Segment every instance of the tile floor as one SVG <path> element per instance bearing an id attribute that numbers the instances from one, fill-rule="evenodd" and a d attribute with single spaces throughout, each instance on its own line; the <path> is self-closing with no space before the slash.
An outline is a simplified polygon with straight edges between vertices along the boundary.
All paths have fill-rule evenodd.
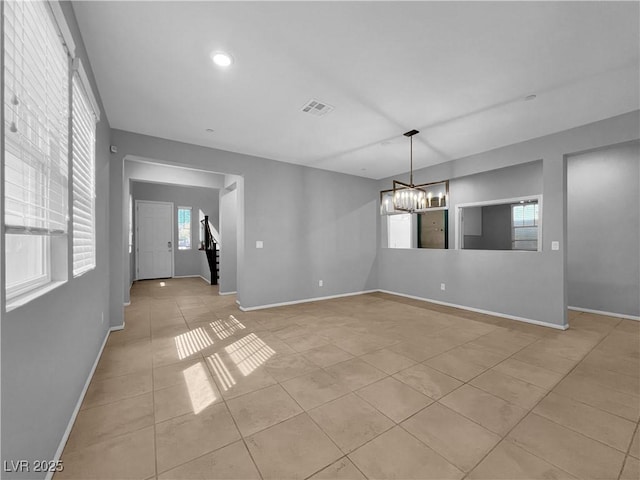
<path id="1" fill-rule="evenodd" d="M 571 479 L 576 478 L 639 479 L 640 454 L 638 427 L 640 411 L 640 322 L 570 312 L 571 329 L 565 332 L 383 294 L 372 294 L 244 313 L 236 307 L 234 296 L 219 296 L 216 289 L 195 278 L 137 282 L 132 289 L 132 305 L 126 308 L 126 329 L 110 335 L 62 457 L 65 469 L 54 478 L 152 479 L 359 479 L 366 478 L 429 479 Z"/>

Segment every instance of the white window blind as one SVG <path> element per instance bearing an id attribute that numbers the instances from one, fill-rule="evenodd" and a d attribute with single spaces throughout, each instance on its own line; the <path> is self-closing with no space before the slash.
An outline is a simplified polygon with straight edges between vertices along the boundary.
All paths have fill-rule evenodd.
<path id="1" fill-rule="evenodd" d="M 517 250 L 538 250 L 538 236 L 539 208 L 538 203 L 528 203 L 526 204 L 516 204 L 512 205 L 512 249 Z"/>
<path id="2" fill-rule="evenodd" d="M 53 279 L 51 234 L 67 234 L 68 208 L 68 162 L 69 54 L 66 46 L 73 42 L 68 38 L 62 39 L 59 21 L 63 21 L 59 6 L 48 2 L 4 1 L 3 5 L 4 67 L 4 85 L 5 193 L 5 245 L 6 299 L 12 299 L 49 283 Z"/>
<path id="3" fill-rule="evenodd" d="M 69 59 L 48 5 L 44 2 L 5 1 L 4 5 L 5 119 L 5 221 L 7 234 L 35 234 L 46 235 L 67 232 L 68 145 L 68 111 Z"/>
<path id="4" fill-rule="evenodd" d="M 73 276 L 78 276 L 95 267 L 96 250 L 95 245 L 95 154 L 96 116 L 90 101 L 90 96 L 80 74 L 76 73 L 73 77 L 72 96 L 72 178 L 73 200 Z"/>

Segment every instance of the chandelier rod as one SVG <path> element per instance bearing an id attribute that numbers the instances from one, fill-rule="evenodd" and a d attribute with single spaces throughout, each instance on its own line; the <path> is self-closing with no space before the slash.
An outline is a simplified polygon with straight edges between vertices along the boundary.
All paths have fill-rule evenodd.
<path id="1" fill-rule="evenodd" d="M 402 134 L 410 138 L 410 185 L 412 189 L 413 187 L 413 153 L 413 135 L 414 135 L 420 132 L 419 131 L 414 129 Z"/>
<path id="2" fill-rule="evenodd" d="M 411 148 L 410 157 L 410 184 L 413 188 L 413 163 L 412 154 L 413 150 L 412 146 L 413 138 L 411 135 L 410 140 L 410 150 Z"/>

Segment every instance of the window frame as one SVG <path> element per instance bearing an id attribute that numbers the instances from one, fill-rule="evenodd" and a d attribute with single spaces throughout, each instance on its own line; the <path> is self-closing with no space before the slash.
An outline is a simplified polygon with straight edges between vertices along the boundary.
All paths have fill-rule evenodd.
<path id="1" fill-rule="evenodd" d="M 42 247 L 42 269 L 44 273 L 34 278 L 19 282 L 5 288 L 5 294 L 7 299 L 12 300 L 33 291 L 46 286 L 51 283 L 50 252 L 51 244 L 49 237 L 44 235 L 39 235 L 42 239 L 43 243 Z M 7 242 L 5 236 L 5 250 Z"/>
<path id="2" fill-rule="evenodd" d="M 0 11 L 0 20 L 6 28 L 2 32 L 4 44 L 2 66 L 4 75 L 20 75 L 20 61 L 30 65 L 37 64 L 43 56 L 54 59 L 49 67 L 55 73 L 43 87 L 21 81 L 10 86 L 3 84 L 2 158 L 0 177 L 1 204 L 0 243 L 4 260 L 0 275 L 0 295 L 6 312 L 21 306 L 67 282 L 74 272 L 71 237 L 73 230 L 73 155 L 74 151 L 72 117 L 73 105 L 74 65 L 82 66 L 76 55 L 76 47 L 59 0 L 46 0 L 40 3 L 42 10 L 7 10 L 4 1 Z M 7 285 L 7 240 L 10 236 L 39 237 L 38 251 L 41 255 L 41 269 L 36 264 L 34 269 L 44 272 L 26 280 Z M 22 47 L 18 45 L 8 52 L 6 42 L 24 36 L 22 25 L 37 25 L 48 40 L 37 44 L 35 50 L 15 50 Z M 38 99 L 49 89 L 58 92 L 60 103 L 53 97 L 53 112 L 58 112 L 59 117 L 47 115 L 33 130 L 32 116 L 40 113 Z M 17 189 L 13 209 L 8 217 L 6 208 L 7 190 L 5 171 L 8 155 L 14 156 L 10 164 L 17 170 L 14 182 Z M 96 262 L 95 173 L 97 126 L 94 135 L 94 159 L 92 215 L 94 268 Z M 79 74 L 98 123 L 100 111 L 85 71 L 81 67 Z M 29 140 L 7 141 L 10 123 L 14 118 L 25 126 L 22 135 Z M 29 101 L 17 105 L 26 109 L 23 114 L 9 105 L 12 93 Z M 56 125 L 59 140 L 51 143 L 51 138 L 38 136 L 43 131 L 49 131 L 48 124 Z M 45 186 L 41 188 L 24 188 L 17 179 L 26 175 L 31 186 L 33 181 Z M 22 57 L 19 51 L 33 51 L 34 55 Z M 21 152 L 32 152 L 27 160 L 23 160 Z M 22 17 L 28 19 L 28 23 L 23 23 Z M 17 32 L 17 36 L 12 36 L 11 32 Z"/>
<path id="3" fill-rule="evenodd" d="M 97 261 L 96 234 L 96 210 L 95 206 L 96 190 L 96 167 L 97 125 L 100 120 L 100 111 L 85 70 L 80 59 L 73 59 L 73 72 L 70 77 L 71 89 L 71 125 L 70 129 L 71 147 L 70 152 L 71 176 L 71 192 L 72 200 L 71 204 L 72 232 L 72 268 L 73 278 L 78 277 L 96 268 Z M 89 185 L 82 185 L 81 189 L 77 184 L 76 169 L 85 168 L 85 164 L 81 166 L 75 153 L 81 149 L 76 149 L 76 120 L 81 116 L 75 114 L 76 98 L 75 100 L 76 91 L 84 96 L 81 100 L 87 111 L 82 113 L 94 119 L 90 126 L 93 130 L 90 139 L 93 144 L 85 146 L 91 158 L 82 160 L 89 164 Z M 90 223 L 91 245 L 89 263 L 76 267 L 76 219 L 76 200 L 82 200 L 87 201 L 86 195 L 81 190 L 88 190 L 90 206 Z M 77 128 L 84 128 L 85 124 L 80 124 Z"/>
<path id="4" fill-rule="evenodd" d="M 492 250 L 484 250 L 464 249 L 463 244 L 463 237 L 462 233 L 463 228 L 462 221 L 462 209 L 468 207 L 477 207 L 506 204 L 515 204 L 524 201 L 537 201 L 539 212 L 538 217 L 537 250 L 494 250 L 498 252 L 519 252 L 534 253 L 543 251 L 543 194 L 534 194 L 525 196 L 499 199 L 493 200 L 475 202 L 458 204 L 454 205 L 456 218 L 455 223 L 455 250 L 480 251 L 494 251 Z M 512 211 L 510 211 L 511 219 L 512 222 Z"/>
<path id="5" fill-rule="evenodd" d="M 202 250 L 204 250 L 204 228 L 205 230 L 204 221 L 205 213 L 200 209 L 198 209 L 198 221 L 199 239 L 198 248 Z"/>
<path id="6" fill-rule="evenodd" d="M 178 251 L 187 251 L 193 249 L 193 215 L 192 217 L 193 209 L 191 206 L 177 206 L 177 213 L 176 217 L 177 221 L 177 240 Z M 182 247 L 180 243 L 181 237 L 181 227 L 184 223 L 180 222 L 180 210 L 188 210 L 189 212 L 188 234 L 189 246 L 187 247 Z"/>
<path id="7" fill-rule="evenodd" d="M 538 251 L 539 249 L 540 238 L 538 230 L 540 227 L 540 204 L 530 200 L 528 204 L 524 201 L 519 201 L 521 202 L 511 204 L 511 240 L 512 250 L 523 251 Z M 519 229 L 528 228 L 532 228 L 536 228 L 536 249 L 526 248 L 513 248 L 519 242 L 532 241 L 530 240 L 516 240 L 516 231 Z M 515 225 L 514 216 L 514 210 L 517 208 L 523 208 L 523 217 L 524 215 L 524 207 L 529 205 L 534 207 L 534 214 L 533 225 Z"/>
<path id="8" fill-rule="evenodd" d="M 75 45 L 58 1 L 48 0 L 21 18 L 28 18 L 40 27 L 45 43 L 39 43 L 33 55 L 23 56 L 16 50 L 32 52 L 31 47 L 13 43 L 11 52 L 6 47 L 7 38 L 15 40 L 21 36 L 11 36 L 11 32 L 24 35 L 19 18 L 28 10 L 7 10 L 7 4 L 0 10 L 3 24 L 3 74 L 18 78 L 25 66 L 38 64 L 43 57 L 51 59 L 45 68 L 52 73 L 46 88 L 35 89 L 22 79 L 19 83 L 3 84 L 2 187 L 2 253 L 6 261 L 7 249 L 7 236 L 35 236 L 42 239 L 37 251 L 41 254 L 41 274 L 28 279 L 8 284 L 7 262 L 3 261 L 2 289 L 5 311 L 18 307 L 67 281 L 68 277 L 67 257 L 69 221 L 70 129 L 69 118 L 71 105 L 70 86 L 70 72 L 71 60 L 75 54 Z M 7 211 L 7 157 L 13 156 L 9 165 L 16 169 L 16 178 L 32 175 L 24 168 L 33 169 L 33 181 L 43 185 L 40 189 L 13 183 L 21 190 L 14 200 L 15 210 Z M 43 107 L 38 102 L 42 95 L 46 96 L 48 108 L 57 113 L 35 123 Z M 7 115 L 18 124 L 19 138 L 7 140 L 7 136 L 17 132 L 9 126 Z M 53 127 L 53 136 L 40 137 L 42 131 L 47 132 Z M 21 155 L 26 152 L 32 152 L 26 161 Z M 45 92 L 50 90 L 59 96 L 49 96 Z M 7 56 L 11 59 L 7 67 Z M 19 8 L 15 3 L 12 8 Z"/>

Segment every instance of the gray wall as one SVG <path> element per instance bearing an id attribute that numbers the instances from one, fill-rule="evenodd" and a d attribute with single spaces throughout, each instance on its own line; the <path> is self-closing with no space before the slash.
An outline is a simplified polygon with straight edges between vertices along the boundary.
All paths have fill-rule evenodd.
<path id="1" fill-rule="evenodd" d="M 453 179 L 450 182 L 450 203 L 449 242 L 450 248 L 457 248 L 456 233 L 459 222 L 457 208 L 457 204 L 463 204 L 538 195 L 542 193 L 543 174 L 542 169 L 542 161 L 539 160 L 497 169 Z M 487 235 L 492 236 L 491 229 L 496 226 L 491 218 L 486 218 L 488 213 L 483 207 L 482 212 L 482 230 L 483 236 Z"/>
<path id="2" fill-rule="evenodd" d="M 162 163 L 206 169 L 214 172 L 242 176 L 237 191 L 238 222 L 237 227 L 237 295 L 241 306 L 247 308 L 269 304 L 374 289 L 377 285 L 376 257 L 378 209 L 377 203 L 378 189 L 376 181 L 188 144 L 112 129 L 112 141 L 119 149 L 112 163 L 112 192 L 117 198 L 112 201 L 111 242 L 119 247 L 112 258 L 113 278 L 125 278 L 129 263 L 126 231 L 122 228 L 127 209 L 122 199 L 128 199 L 129 182 L 123 180 L 124 159 L 128 156 L 145 157 Z M 124 292 L 112 291 L 112 309 L 122 311 Z M 256 249 L 256 240 L 264 241 L 264 249 Z M 324 287 L 317 286 L 320 279 L 324 280 Z"/>
<path id="3" fill-rule="evenodd" d="M 75 279 L 71 273 L 71 256 L 69 256 L 69 279 L 65 284 L 17 309 L 2 316 L 1 353 L 2 374 L 1 381 L 1 432 L 2 460 L 44 460 L 53 459 L 108 329 L 110 316 L 109 297 L 109 180 L 109 145 L 110 129 L 105 109 L 101 106 L 101 120 L 97 127 L 96 178 L 96 268 Z M 96 97 L 100 103 L 99 95 L 71 6 L 68 2 L 60 2 L 76 44 L 76 53 L 82 60 Z M 40 478 L 45 474 L 30 472 L 22 478 Z M 16 478 L 17 474 L 4 474 L 2 478 Z"/>
<path id="4" fill-rule="evenodd" d="M 222 248 L 220 254 L 220 286 L 219 291 L 222 293 L 231 293 L 237 291 L 237 250 L 238 237 L 237 226 L 239 221 L 238 214 L 238 192 L 236 180 L 230 178 L 225 187 L 220 193 L 220 226 L 221 242 Z"/>
<path id="5" fill-rule="evenodd" d="M 567 290 L 566 285 L 566 155 L 617 143 L 638 139 L 640 132 L 639 111 L 629 113 L 562 132 L 441 164 L 414 172 L 415 183 L 426 183 L 452 178 L 450 204 L 487 200 L 493 195 L 492 189 L 479 191 L 472 175 L 542 159 L 542 226 L 543 252 L 410 249 L 405 250 L 381 248 L 379 252 L 379 285 L 381 289 L 503 314 L 560 326 L 566 325 Z M 486 174 L 497 178 L 488 183 L 505 190 L 500 193 L 500 198 L 539 193 L 538 191 L 522 192 L 519 185 L 510 183 L 508 178 L 497 180 L 504 173 L 498 172 Z M 379 189 L 389 188 L 392 178 L 379 181 Z M 551 241 L 559 241 L 560 249 L 552 252 Z M 446 283 L 446 291 L 440 290 L 440 283 Z"/>
<path id="6" fill-rule="evenodd" d="M 640 143 L 634 142 L 569 157 L 567 163 L 568 227 L 568 300 L 569 306 L 628 315 L 640 316 L 640 263 L 638 251 L 640 247 Z"/>
<path id="7" fill-rule="evenodd" d="M 202 210 L 205 215 L 209 215 L 209 220 L 214 227 L 218 229 L 219 207 L 218 189 L 172 185 L 141 182 L 134 182 L 132 191 L 134 203 L 141 200 L 169 202 L 173 202 L 174 210 L 174 276 L 186 276 L 201 275 L 201 268 L 203 257 L 207 260 L 205 253 L 199 250 L 199 235 L 200 229 L 197 211 Z M 177 209 L 184 206 L 191 207 L 191 218 L 192 248 L 187 250 L 178 250 L 178 241 Z M 135 248 L 133 252 L 133 263 L 135 266 Z M 134 223 L 134 243 L 135 239 L 135 221 Z"/>
<path id="8" fill-rule="evenodd" d="M 464 249 L 470 249 L 499 250 L 512 250 L 511 229 L 511 204 L 502 204 L 479 207 L 481 212 L 481 235 L 464 235 Z"/>
<path id="9" fill-rule="evenodd" d="M 493 169 L 487 163 L 487 171 L 450 179 L 449 196 L 450 209 L 449 216 L 449 244 L 452 248 L 456 248 L 456 234 L 458 226 L 457 205 L 478 202 L 482 202 L 543 194 L 543 165 L 541 160 L 535 160 L 529 162 Z"/>

